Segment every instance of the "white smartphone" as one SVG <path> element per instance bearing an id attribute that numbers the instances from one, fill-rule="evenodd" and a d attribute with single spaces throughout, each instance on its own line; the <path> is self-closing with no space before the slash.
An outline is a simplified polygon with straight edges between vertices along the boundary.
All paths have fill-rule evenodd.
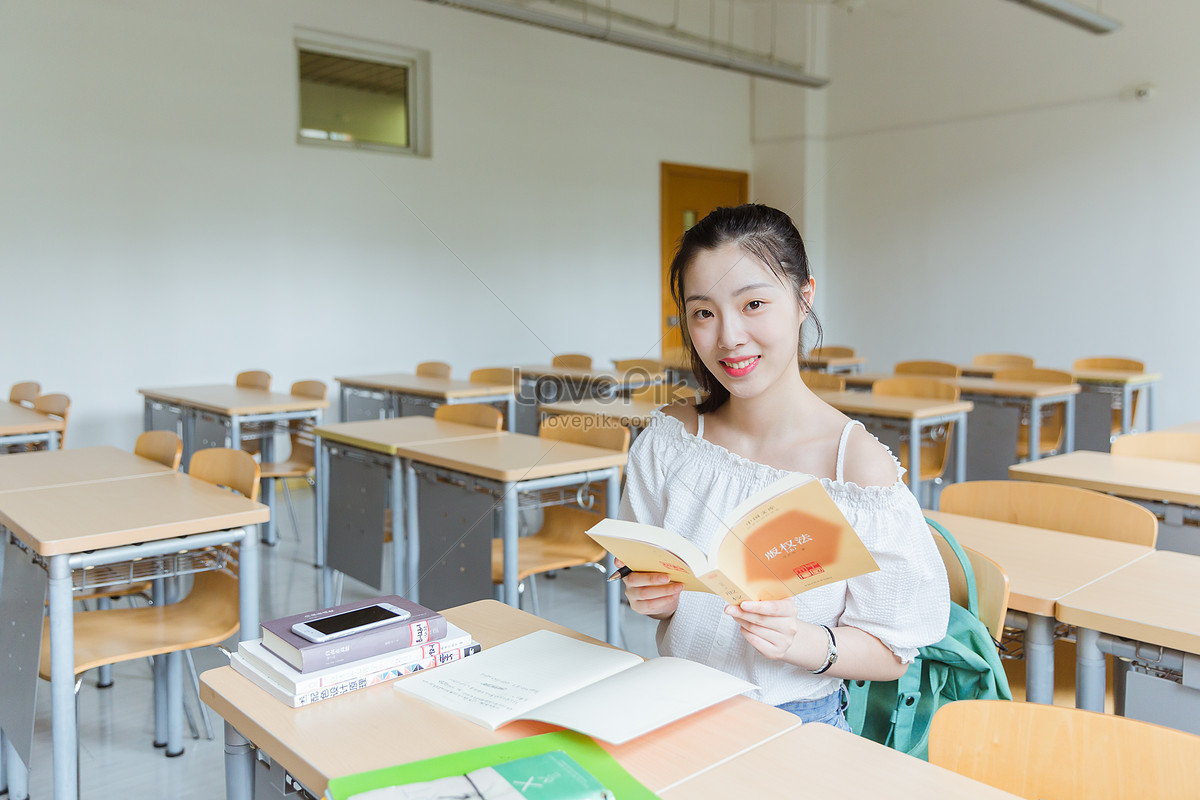
<path id="1" fill-rule="evenodd" d="M 382 602 L 358 609 L 295 624 L 291 628 L 294 633 L 314 643 L 320 643 L 358 633 L 367 630 L 388 625 L 408 619 L 411 613 L 392 604 Z"/>

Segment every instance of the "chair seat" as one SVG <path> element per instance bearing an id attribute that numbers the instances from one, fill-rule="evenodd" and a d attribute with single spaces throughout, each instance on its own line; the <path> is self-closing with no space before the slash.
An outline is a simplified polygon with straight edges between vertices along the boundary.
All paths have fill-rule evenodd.
<path id="1" fill-rule="evenodd" d="M 218 643 L 235 634 L 239 628 L 237 579 L 222 572 L 207 572 L 196 575 L 192 592 L 180 602 L 163 606 L 107 609 L 74 614 L 74 673 L 78 675 L 96 667 Z M 47 681 L 50 677 L 50 649 L 49 618 L 44 619 L 39 675 Z"/>
<path id="2" fill-rule="evenodd" d="M 315 474 L 315 469 L 312 464 L 302 460 L 289 459 L 281 462 L 264 463 L 260 465 L 260 477 L 264 479 L 275 479 L 308 477 Z"/>
<path id="3" fill-rule="evenodd" d="M 73 593 L 73 601 L 85 601 L 100 598 L 114 598 L 141 595 L 149 597 L 153 588 L 148 580 L 89 589 L 87 591 Z"/>
<path id="4" fill-rule="evenodd" d="M 569 545 L 560 541 L 548 540 L 536 535 L 522 538 L 518 542 L 518 580 L 522 581 L 534 574 L 590 563 L 601 563 L 608 552 L 589 538 L 589 544 Z M 503 583 L 503 539 L 492 539 L 492 583 Z"/>

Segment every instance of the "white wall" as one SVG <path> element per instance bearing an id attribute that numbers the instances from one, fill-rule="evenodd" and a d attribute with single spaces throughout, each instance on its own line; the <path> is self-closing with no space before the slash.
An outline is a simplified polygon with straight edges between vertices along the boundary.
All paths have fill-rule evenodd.
<path id="1" fill-rule="evenodd" d="M 4 353 L 0 385 L 31 378 L 73 397 L 70 445 L 131 444 L 141 424 L 138 387 L 227 382 L 242 368 L 267 368 L 283 389 L 296 380 L 409 369 L 423 359 L 446 359 L 462 377 L 473 367 L 548 361 L 552 351 L 583 351 L 601 360 L 638 356 L 655 348 L 659 335 L 659 161 L 750 169 L 748 78 L 412 0 L 160 2 L 156 0 L 50 0 L 5 4 L 0 27 L 0 258 Z M 427 159 L 340 151 L 295 144 L 296 76 L 293 36 L 297 25 L 431 50 L 433 156 Z"/>
<path id="2" fill-rule="evenodd" d="M 1076 356 L 1129 354 L 1164 374 L 1156 402 L 1159 426 L 1199 417 L 1200 376 L 1195 355 L 1196 233 L 1200 212 L 1200 54 L 1194 46 L 1200 29 L 1200 5 L 1190 0 L 1104 0 L 1104 12 L 1126 23 L 1123 31 L 1104 37 L 1090 35 L 1003 0 L 878 0 L 856 15 L 831 14 L 827 144 L 826 308 L 827 340 L 855 345 L 871 359 L 867 368 L 887 370 L 899 359 L 926 357 L 963 361 L 982 351 L 1027 352 L 1045 366 L 1068 366 Z M 1148 103 L 1129 99 L 1131 87 L 1147 82 L 1159 87 Z"/>

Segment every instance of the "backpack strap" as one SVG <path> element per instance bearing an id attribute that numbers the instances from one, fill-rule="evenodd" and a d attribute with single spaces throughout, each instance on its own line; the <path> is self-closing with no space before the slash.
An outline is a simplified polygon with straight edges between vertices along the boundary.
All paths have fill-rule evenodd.
<path id="1" fill-rule="evenodd" d="M 979 618 L 977 590 L 974 573 L 969 558 L 961 546 L 945 527 L 932 520 L 925 518 L 928 525 L 937 531 L 947 543 L 956 556 L 965 575 L 968 598 L 967 609 L 973 617 Z"/>

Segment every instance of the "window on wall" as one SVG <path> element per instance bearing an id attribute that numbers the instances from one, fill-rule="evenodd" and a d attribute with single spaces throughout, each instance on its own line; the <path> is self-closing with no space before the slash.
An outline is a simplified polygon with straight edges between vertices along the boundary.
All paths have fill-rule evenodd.
<path id="1" fill-rule="evenodd" d="M 303 143 L 428 155 L 429 147 L 426 115 L 428 67 L 428 52 L 388 46 L 310 32 L 296 40 L 298 56 L 299 102 L 298 140 Z"/>

